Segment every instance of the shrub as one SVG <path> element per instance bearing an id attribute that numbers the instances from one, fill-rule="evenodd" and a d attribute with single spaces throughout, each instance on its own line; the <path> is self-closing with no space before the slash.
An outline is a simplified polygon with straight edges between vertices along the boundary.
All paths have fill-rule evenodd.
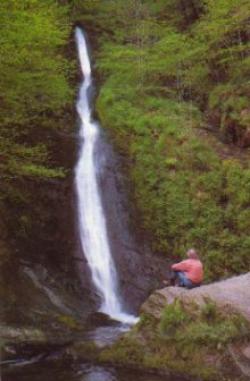
<path id="1" fill-rule="evenodd" d="M 180 302 L 176 301 L 165 308 L 162 315 L 159 327 L 160 331 L 161 334 L 166 335 L 171 335 L 175 334 L 177 330 L 182 328 L 190 319 L 184 310 Z"/>

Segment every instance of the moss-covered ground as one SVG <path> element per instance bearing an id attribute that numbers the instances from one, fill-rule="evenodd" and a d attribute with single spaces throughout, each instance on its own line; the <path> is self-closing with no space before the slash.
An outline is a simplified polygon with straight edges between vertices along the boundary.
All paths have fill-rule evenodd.
<path id="1" fill-rule="evenodd" d="M 138 325 L 129 333 L 111 347 L 104 350 L 100 355 L 101 361 L 153 370 L 163 372 L 171 371 L 175 374 L 180 374 L 204 380 L 237 380 L 239 375 L 227 350 L 228 345 L 239 343 L 249 340 L 250 336 L 250 328 L 248 323 L 241 317 L 237 315 L 228 316 L 218 311 L 214 304 L 208 301 L 201 309 L 195 305 L 184 307 L 179 301 L 166 307 L 162 314 L 161 320 L 157 321 L 149 315 L 143 315 Z"/>

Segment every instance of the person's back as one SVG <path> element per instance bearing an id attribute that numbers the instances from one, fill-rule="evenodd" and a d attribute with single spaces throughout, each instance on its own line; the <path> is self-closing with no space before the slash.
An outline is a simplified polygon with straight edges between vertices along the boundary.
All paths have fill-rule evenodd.
<path id="1" fill-rule="evenodd" d="M 187 253 L 188 259 L 182 261 L 176 264 L 172 265 L 172 269 L 175 273 L 177 277 L 179 280 L 179 285 L 189 288 L 192 288 L 200 285 L 203 280 L 203 265 L 199 258 L 197 253 L 195 249 L 190 249 Z"/>
<path id="2" fill-rule="evenodd" d="M 198 284 L 202 283 L 203 277 L 203 266 L 200 260 L 198 259 L 194 259 L 190 258 L 188 259 L 183 261 L 172 266 L 173 271 L 181 271 L 185 273 L 188 279 L 190 279 L 193 283 Z"/>

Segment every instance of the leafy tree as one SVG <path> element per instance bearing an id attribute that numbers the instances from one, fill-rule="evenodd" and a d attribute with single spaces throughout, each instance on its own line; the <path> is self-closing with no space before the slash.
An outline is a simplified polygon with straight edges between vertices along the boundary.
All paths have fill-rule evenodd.
<path id="1" fill-rule="evenodd" d="M 1 32 L 0 55 L 0 70 L 2 74 L 0 81 L 1 103 L 0 130 L 2 153 L 1 169 L 5 176 L 31 175 L 44 176 L 56 176 L 56 170 L 43 169 L 39 166 L 47 163 L 46 145 L 36 144 L 35 135 L 41 135 L 37 128 L 43 128 L 48 117 L 56 119 L 69 104 L 72 99 L 72 92 L 68 82 L 69 62 L 64 58 L 63 48 L 69 36 L 70 27 L 67 23 L 67 7 L 60 7 L 52 0 L 47 0 L 42 2 L 34 0 L 25 0 L 21 2 L 14 0 L 2 0 L 0 6 L 0 26 Z"/>

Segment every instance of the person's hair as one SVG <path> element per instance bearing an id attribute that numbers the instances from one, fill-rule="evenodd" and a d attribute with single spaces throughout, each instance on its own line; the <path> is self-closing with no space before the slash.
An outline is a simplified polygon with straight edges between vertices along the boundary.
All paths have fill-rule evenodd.
<path id="1" fill-rule="evenodd" d="M 199 259 L 199 256 L 197 250 L 193 248 L 189 249 L 187 252 L 187 256 L 191 259 Z"/>

